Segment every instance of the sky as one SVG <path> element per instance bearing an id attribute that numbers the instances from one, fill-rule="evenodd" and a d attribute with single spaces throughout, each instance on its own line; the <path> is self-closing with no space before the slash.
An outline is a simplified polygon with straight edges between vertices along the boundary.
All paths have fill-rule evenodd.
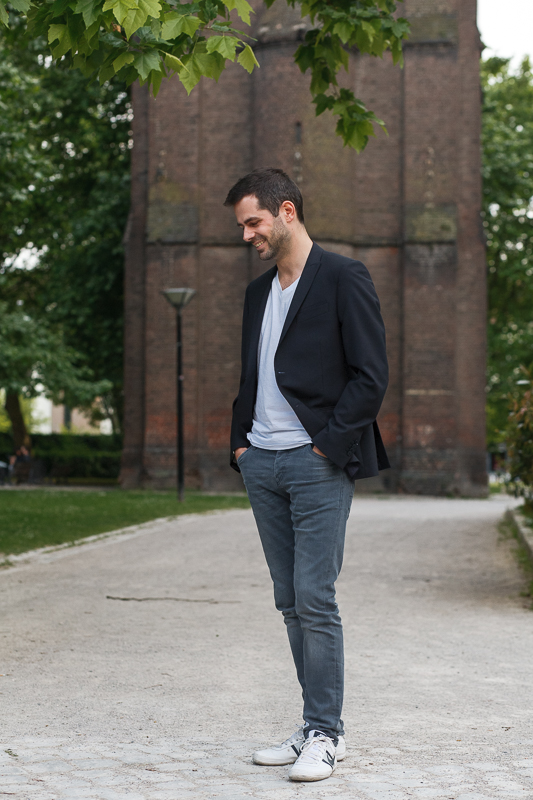
<path id="1" fill-rule="evenodd" d="M 478 27 L 480 31 L 482 40 L 486 47 L 483 53 L 483 58 L 494 55 L 513 58 L 512 65 L 516 67 L 520 62 L 524 55 L 530 55 L 533 62 L 533 0 L 478 0 Z"/>

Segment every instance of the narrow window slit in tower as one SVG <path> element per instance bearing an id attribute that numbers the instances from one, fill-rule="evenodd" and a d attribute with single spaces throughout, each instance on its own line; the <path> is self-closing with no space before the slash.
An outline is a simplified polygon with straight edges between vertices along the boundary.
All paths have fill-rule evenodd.
<path id="1" fill-rule="evenodd" d="M 300 144 L 302 140 L 302 123 L 300 122 L 296 122 L 295 125 L 295 138 L 296 144 Z"/>

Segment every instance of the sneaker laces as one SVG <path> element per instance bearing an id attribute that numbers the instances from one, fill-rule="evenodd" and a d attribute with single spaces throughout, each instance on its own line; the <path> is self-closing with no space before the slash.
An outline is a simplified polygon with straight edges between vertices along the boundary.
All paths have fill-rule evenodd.
<path id="1" fill-rule="evenodd" d="M 327 749 L 327 745 L 330 739 L 324 735 L 320 734 L 306 740 L 301 748 L 299 760 L 304 761 L 308 761 L 315 763 L 322 761 Z"/>
<path id="2" fill-rule="evenodd" d="M 292 735 L 287 739 L 279 745 L 277 747 L 281 748 L 285 747 L 290 746 L 301 740 L 304 736 L 303 731 L 303 726 L 299 725 L 295 725 L 296 729 Z"/>

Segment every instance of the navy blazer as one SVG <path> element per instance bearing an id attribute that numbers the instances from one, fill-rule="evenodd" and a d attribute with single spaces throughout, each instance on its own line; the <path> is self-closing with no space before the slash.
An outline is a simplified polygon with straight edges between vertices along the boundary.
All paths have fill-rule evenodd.
<path id="1" fill-rule="evenodd" d="M 390 466 L 376 420 L 388 383 L 385 331 L 377 295 L 368 271 L 362 263 L 324 250 L 314 243 L 287 313 L 274 361 L 275 376 L 278 386 L 317 448 L 352 477 L 359 479 L 377 475 L 379 470 Z M 231 435 L 231 466 L 240 472 L 233 451 L 250 445 L 247 434 L 251 431 L 258 379 L 258 348 L 262 321 L 272 282 L 277 270 L 276 265 L 248 285 L 245 298 L 242 333 L 242 368 L 239 392 L 234 402 Z"/>

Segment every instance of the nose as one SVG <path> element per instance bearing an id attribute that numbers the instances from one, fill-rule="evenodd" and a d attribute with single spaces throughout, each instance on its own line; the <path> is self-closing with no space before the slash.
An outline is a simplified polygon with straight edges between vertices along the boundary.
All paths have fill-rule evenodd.
<path id="1" fill-rule="evenodd" d="M 243 232 L 243 239 L 245 242 L 249 242 L 253 239 L 255 234 L 254 233 L 251 229 L 244 227 Z"/>

